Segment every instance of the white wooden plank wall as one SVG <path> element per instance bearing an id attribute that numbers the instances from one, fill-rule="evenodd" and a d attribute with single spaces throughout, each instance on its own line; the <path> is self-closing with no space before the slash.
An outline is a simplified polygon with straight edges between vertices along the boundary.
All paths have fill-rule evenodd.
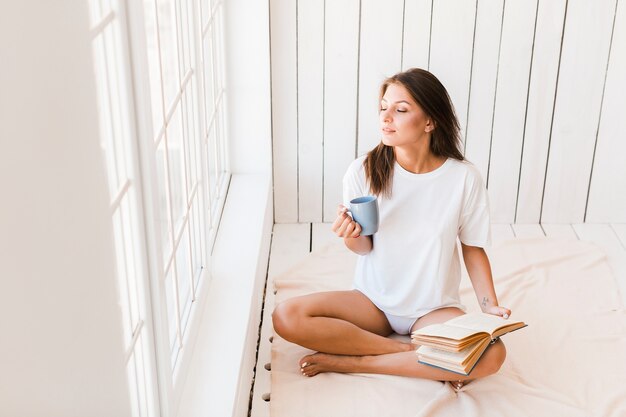
<path id="1" fill-rule="evenodd" d="M 618 5 L 608 67 L 604 92 L 603 104 L 597 139 L 587 213 L 587 222 L 600 222 L 611 217 L 614 210 L 624 210 L 626 204 L 626 144 L 624 140 L 626 129 L 626 65 L 626 3 L 622 0 Z M 604 183 L 611 183 L 613 187 L 603 187 Z"/>
<path id="2" fill-rule="evenodd" d="M 428 68 L 429 63 L 430 41 L 432 4 L 432 0 L 415 0 L 404 3 L 403 35 L 402 52 L 402 59 L 401 68 L 404 70 L 415 67 L 424 68 Z"/>
<path id="3" fill-rule="evenodd" d="M 359 75 L 357 119 L 358 123 L 357 139 L 358 155 L 362 155 L 375 146 L 380 142 L 379 132 L 378 100 L 380 82 L 390 75 L 401 70 L 403 24 L 403 0 L 361 0 L 360 42 L 358 45 L 360 54 L 359 59 Z"/>
<path id="4" fill-rule="evenodd" d="M 435 74 L 446 88 L 453 102 L 463 134 L 466 127 L 470 82 L 472 50 L 476 17 L 476 2 L 472 1 L 446 0 L 438 0 L 433 2 L 432 13 L 432 22 L 430 42 L 430 57 L 428 70 Z"/>
<path id="5" fill-rule="evenodd" d="M 271 22 L 270 31 L 271 43 L 272 115 L 273 145 L 273 177 L 275 206 L 275 219 L 280 219 L 280 222 L 298 222 L 298 165 L 297 86 L 296 2 L 289 0 L 271 0 L 270 5 L 270 16 Z"/>
<path id="6" fill-rule="evenodd" d="M 492 217 L 494 222 L 503 223 L 514 223 L 516 199 L 520 169 L 520 157 L 523 141 L 527 99 L 536 13 L 537 0 L 528 1 L 527 0 L 505 1 L 500 47 L 493 121 L 490 162 L 486 181 L 490 196 Z"/>
<path id="7" fill-rule="evenodd" d="M 557 92 L 545 187 L 544 202 L 541 218 L 542 222 L 578 222 L 584 219 L 595 145 L 600 116 L 606 71 L 616 9 L 616 1 L 605 0 L 592 2 L 585 0 L 570 0 L 567 5 L 566 23 L 563 39 L 561 63 L 559 72 Z M 624 160 L 624 155 L 614 155 Z M 610 186 L 602 183 L 601 187 Z"/>
<path id="8" fill-rule="evenodd" d="M 378 143 L 378 92 L 381 81 L 400 70 L 417 66 L 431 70 L 445 84 L 454 103 L 464 135 L 466 157 L 478 167 L 488 187 L 494 222 L 510 224 L 534 223 L 626 222 L 626 147 L 626 0 L 344 0 L 336 2 L 317 0 L 270 0 L 271 33 L 275 215 L 276 223 L 325 222 L 334 221 L 336 206 L 341 200 L 341 181 L 348 164 Z"/>
<path id="9" fill-rule="evenodd" d="M 472 68 L 473 66 L 468 119 L 465 141 L 465 157 L 477 167 L 485 181 L 488 177 L 489 161 L 492 134 L 498 64 L 504 4 L 504 0 L 483 0 L 478 5 L 477 9 Z"/>
<path id="10" fill-rule="evenodd" d="M 299 170 L 307 175 L 298 175 L 299 189 L 299 212 L 298 221 L 303 222 L 320 222 L 322 218 L 323 147 L 324 123 L 324 2 L 317 0 L 298 0 L 297 5 L 297 44 L 298 66 L 297 74 L 298 88 L 298 152 Z"/>
<path id="11" fill-rule="evenodd" d="M 521 223 L 538 223 L 541 215 L 544 181 L 546 169 L 552 122 L 552 118 L 560 56 L 561 41 L 565 12 L 566 0 L 556 0 L 552 1 L 539 1 L 538 4 L 530 78 L 523 145 L 521 162 L 520 181 L 518 190 L 515 221 Z"/>
<path id="12" fill-rule="evenodd" d="M 323 212 L 324 218 L 332 217 L 342 197 L 342 187 L 341 180 L 347 167 L 356 155 L 356 132 L 358 72 L 358 48 L 354 47 L 359 41 L 359 19 L 360 7 L 359 0 L 344 0 L 326 3 L 325 38 L 334 40 L 325 44 L 324 122 L 324 145 Z"/>

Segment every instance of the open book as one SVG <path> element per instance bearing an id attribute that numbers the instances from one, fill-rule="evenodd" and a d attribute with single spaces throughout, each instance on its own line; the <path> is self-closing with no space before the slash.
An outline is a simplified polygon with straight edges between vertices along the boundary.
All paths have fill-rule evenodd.
<path id="1" fill-rule="evenodd" d="M 485 313 L 480 312 L 462 315 L 454 318 L 444 323 L 427 326 L 412 333 L 412 342 L 421 346 L 417 349 L 418 362 L 445 369 L 459 374 L 468 375 L 474 367 L 488 346 L 502 335 L 527 326 L 524 322 L 516 321 Z"/>

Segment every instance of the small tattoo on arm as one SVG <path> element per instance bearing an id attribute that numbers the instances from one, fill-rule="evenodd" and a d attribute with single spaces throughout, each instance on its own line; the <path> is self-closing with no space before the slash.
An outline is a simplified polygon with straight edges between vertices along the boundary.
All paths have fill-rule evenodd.
<path id="1" fill-rule="evenodd" d="M 482 304 L 481 302 L 482 306 L 487 307 L 487 302 L 488 304 L 489 300 L 487 297 L 483 297 Z"/>

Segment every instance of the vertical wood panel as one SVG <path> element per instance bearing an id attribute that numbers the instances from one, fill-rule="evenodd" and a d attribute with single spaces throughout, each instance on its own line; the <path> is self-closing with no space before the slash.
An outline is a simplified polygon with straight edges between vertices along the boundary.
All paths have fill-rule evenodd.
<path id="1" fill-rule="evenodd" d="M 476 23 L 476 29 L 473 56 L 471 86 L 466 138 L 465 143 L 465 157 L 477 167 L 481 173 L 483 180 L 487 179 L 491 141 L 496 82 L 504 0 L 481 0 L 478 4 Z"/>
<path id="2" fill-rule="evenodd" d="M 322 190 L 324 109 L 324 1 L 314 0 L 298 0 L 297 15 L 298 22 L 297 26 L 298 86 L 298 155 L 299 206 L 298 222 L 320 222 L 322 218 Z"/>
<path id="3" fill-rule="evenodd" d="M 545 222 L 563 222 L 574 223 L 583 221 L 600 109 L 600 105 L 607 63 L 610 38 L 616 2 L 607 0 L 594 2 L 579 0 L 569 0 L 568 5 L 555 110 L 541 220 Z"/>
<path id="4" fill-rule="evenodd" d="M 551 1 L 539 1 L 537 16 L 536 32 L 533 53 L 531 81 L 528 96 L 528 102 L 518 200 L 515 221 L 522 223 L 538 223 L 540 218 L 542 195 L 545 178 L 548 148 L 556 87 L 563 26 L 565 14 L 566 0 L 555 0 Z"/>
<path id="5" fill-rule="evenodd" d="M 453 102 L 461 126 L 463 137 L 465 134 L 467 115 L 472 53 L 476 12 L 476 1 L 437 0 L 433 4 L 430 62 L 429 69 L 445 86 Z"/>
<path id="6" fill-rule="evenodd" d="M 488 180 L 489 193 L 494 222 L 513 223 L 515 215 L 515 206 L 517 194 L 529 80 L 537 1 L 510 0 L 505 3 L 504 20 L 501 43 L 492 140 Z"/>
<path id="7" fill-rule="evenodd" d="M 324 200 L 323 205 L 325 222 L 335 221 L 337 205 L 342 202 L 342 178 L 350 162 L 355 158 L 356 136 L 358 55 L 359 29 L 359 0 L 344 0 L 339 2 L 331 1 L 326 2 L 325 31 L 326 44 L 325 42 L 324 125 L 324 172 L 323 177 Z"/>
<path id="8" fill-rule="evenodd" d="M 383 2 L 376 0 L 361 0 L 361 17 L 358 104 L 358 155 L 362 155 L 377 145 L 381 139 L 378 117 L 378 95 L 380 84 L 388 77 L 400 71 L 402 52 L 402 26 L 403 0 L 390 0 Z"/>
<path id="9" fill-rule="evenodd" d="M 297 222 L 298 218 L 298 182 L 297 162 L 298 158 L 297 141 L 297 97 L 296 64 L 296 2 L 289 0 L 270 0 L 271 38 L 272 96 L 273 153 L 274 175 L 274 197 L 275 221 L 279 223 Z"/>
<path id="10" fill-rule="evenodd" d="M 402 60 L 402 70 L 416 67 L 424 69 L 428 69 L 428 60 L 430 45 L 430 34 L 431 12 L 432 0 L 405 0 L 404 9 L 404 19 L 403 24 L 404 30 L 403 37 Z"/>
<path id="11" fill-rule="evenodd" d="M 618 5 L 607 76 L 598 135 L 596 152 L 593 168 L 587 212 L 585 222 L 626 222 L 626 90 L 626 6 L 622 0 Z"/>

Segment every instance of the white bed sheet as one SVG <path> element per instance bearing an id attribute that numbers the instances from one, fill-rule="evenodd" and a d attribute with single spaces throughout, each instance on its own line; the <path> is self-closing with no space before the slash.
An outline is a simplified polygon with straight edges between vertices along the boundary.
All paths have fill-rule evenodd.
<path id="1" fill-rule="evenodd" d="M 512 308 L 513 316 L 530 324 L 527 328 L 502 337 L 508 351 L 506 361 L 497 374 L 469 383 L 457 394 L 449 385 L 436 381 L 385 375 L 324 373 L 308 379 L 300 374 L 297 361 L 311 351 L 290 343 L 275 335 L 272 344 L 272 376 L 270 408 L 272 417 L 312 416 L 317 417 L 381 416 L 416 417 L 465 416 L 583 416 L 626 417 L 626 314 L 611 270 L 602 251 L 592 244 L 573 240 L 535 238 L 510 240 L 488 250 L 500 304 Z M 276 302 L 298 295 L 319 291 L 350 288 L 356 256 L 347 250 L 339 240 L 312 253 L 300 263 L 275 279 Z M 470 312 L 479 310 L 468 276 L 463 276 L 460 297 Z"/>

